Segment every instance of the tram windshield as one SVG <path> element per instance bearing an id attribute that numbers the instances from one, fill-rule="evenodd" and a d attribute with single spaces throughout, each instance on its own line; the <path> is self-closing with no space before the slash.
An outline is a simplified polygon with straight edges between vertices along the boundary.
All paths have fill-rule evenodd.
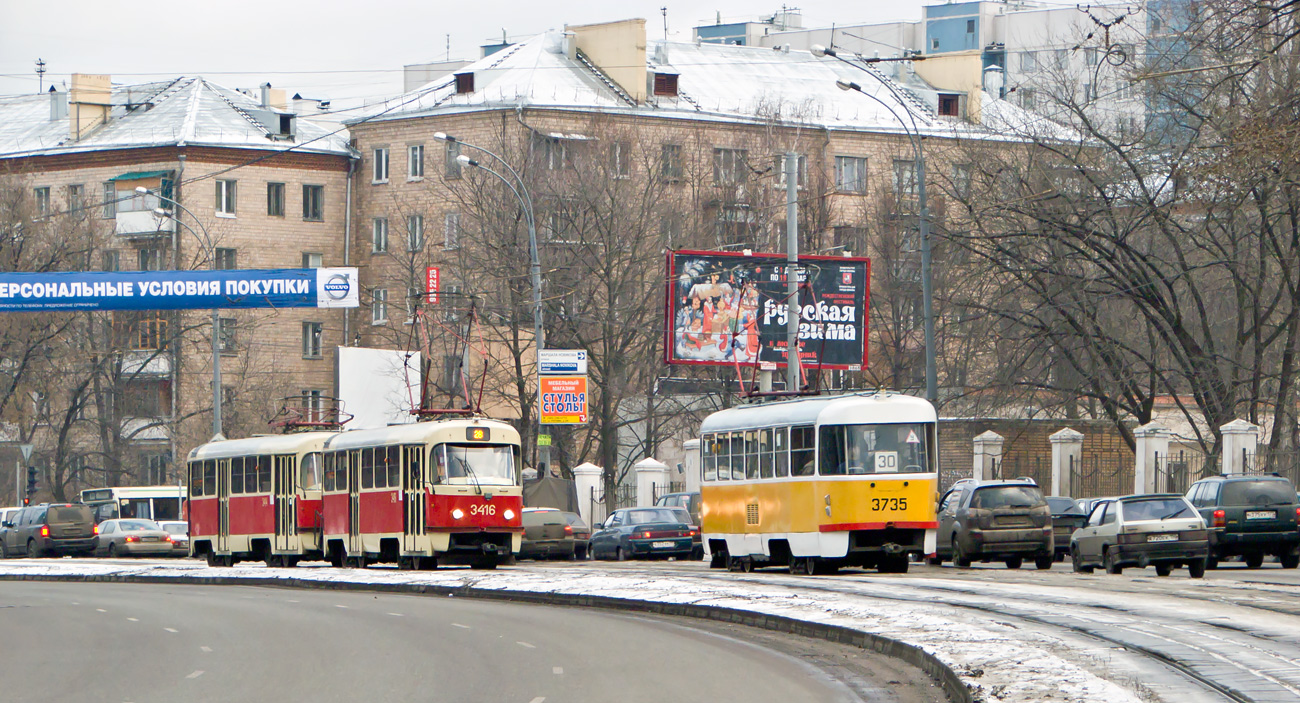
<path id="1" fill-rule="evenodd" d="M 819 474 L 824 475 L 849 475 L 891 473 L 921 473 L 930 471 L 927 425 L 919 423 L 869 425 L 839 425 L 821 426 L 819 433 Z"/>
<path id="2" fill-rule="evenodd" d="M 477 483 L 481 485 L 514 485 L 516 473 L 514 450 L 511 446 L 440 444 L 434 450 L 435 483 Z"/>

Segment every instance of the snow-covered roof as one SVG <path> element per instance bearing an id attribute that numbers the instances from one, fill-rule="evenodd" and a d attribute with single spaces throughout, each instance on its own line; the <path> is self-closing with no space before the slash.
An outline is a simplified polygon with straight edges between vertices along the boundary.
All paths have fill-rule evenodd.
<path id="1" fill-rule="evenodd" d="M 345 155 L 349 153 L 347 130 L 330 133 L 338 129 L 297 118 L 294 136 L 271 138 L 268 130 L 252 113 L 263 109 L 256 98 L 197 77 L 183 77 L 172 80 L 112 87 L 110 119 L 78 140 L 71 139 L 68 115 L 51 120 L 51 94 L 0 97 L 0 158 L 161 146 L 211 146 L 266 150 L 278 150 Z"/>
<path id="2" fill-rule="evenodd" d="M 505 48 L 455 72 L 474 74 L 474 91 L 458 95 L 453 75 L 449 73 L 413 91 L 359 110 L 346 124 L 487 109 L 527 107 L 616 112 L 698 120 L 772 121 L 818 128 L 899 132 L 914 128 L 925 135 L 974 137 L 991 136 L 987 129 L 939 117 L 907 85 L 871 68 L 869 77 L 861 69 L 830 58 L 816 58 L 810 52 L 730 45 L 660 41 L 647 41 L 647 71 L 678 75 L 678 96 L 650 96 L 639 106 L 629 99 L 623 89 L 580 55 L 572 60 L 565 55 L 561 32 L 547 32 Z M 1028 120 L 1027 113 L 1014 105 L 985 96 L 985 101 L 1000 105 L 992 111 L 1010 122 Z M 837 80 L 859 84 L 865 95 L 838 89 Z"/>

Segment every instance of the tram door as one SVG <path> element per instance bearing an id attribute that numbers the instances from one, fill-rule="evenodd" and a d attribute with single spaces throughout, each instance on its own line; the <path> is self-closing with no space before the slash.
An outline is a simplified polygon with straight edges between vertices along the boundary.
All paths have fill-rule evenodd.
<path id="1" fill-rule="evenodd" d="M 218 511 L 218 531 L 216 548 L 218 552 L 225 552 L 229 550 L 228 537 L 230 529 L 229 512 L 230 482 L 230 459 L 220 459 L 216 461 L 217 467 L 216 473 L 217 481 Z"/>
<path id="2" fill-rule="evenodd" d="M 348 553 L 354 555 L 362 553 L 363 549 L 360 528 L 360 490 L 361 486 L 360 467 L 361 452 L 357 450 L 347 451 L 347 461 L 349 501 Z"/>
<path id="3" fill-rule="evenodd" d="M 297 550 L 292 538 L 297 534 L 295 514 L 295 485 L 294 457 L 291 455 L 273 456 L 273 492 L 275 523 L 274 551 L 279 552 Z"/>
<path id="4" fill-rule="evenodd" d="M 425 525 L 424 470 L 421 445 L 408 445 L 401 448 L 403 472 L 404 514 L 404 525 L 403 552 L 424 551 L 423 537 Z"/>

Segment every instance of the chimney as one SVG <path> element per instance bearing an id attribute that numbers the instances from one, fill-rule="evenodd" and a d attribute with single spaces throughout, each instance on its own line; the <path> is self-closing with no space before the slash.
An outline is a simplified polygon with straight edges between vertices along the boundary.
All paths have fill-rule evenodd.
<path id="1" fill-rule="evenodd" d="M 260 86 L 261 93 L 260 96 L 260 102 L 262 108 L 271 109 L 271 84 L 268 82 Z"/>
<path id="2" fill-rule="evenodd" d="M 570 31 L 564 31 L 562 43 L 563 52 L 568 59 L 575 60 L 576 58 L 577 47 L 576 34 Z"/>
<path id="3" fill-rule="evenodd" d="M 68 93 L 60 92 L 52 85 L 48 92 L 50 99 L 50 121 L 55 122 L 68 117 Z"/>
<path id="4" fill-rule="evenodd" d="M 71 139 L 78 140 L 95 128 L 107 121 L 111 105 L 111 79 L 109 75 L 75 74 L 71 78 L 71 86 L 68 97 L 70 121 L 69 132 Z"/>
<path id="5" fill-rule="evenodd" d="M 984 69 L 983 76 L 983 90 L 988 93 L 995 99 L 1003 97 L 1003 90 L 1005 83 L 1003 70 L 1000 66 L 992 65 Z"/>

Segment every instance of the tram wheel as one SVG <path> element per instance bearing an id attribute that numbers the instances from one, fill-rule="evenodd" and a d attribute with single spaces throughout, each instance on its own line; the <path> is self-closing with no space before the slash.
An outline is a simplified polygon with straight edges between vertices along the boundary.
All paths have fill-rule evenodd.
<path id="1" fill-rule="evenodd" d="M 728 563 L 728 556 L 727 551 L 724 550 L 710 554 L 709 569 L 718 569 L 725 568 Z"/>
<path id="2" fill-rule="evenodd" d="M 740 571 L 744 573 L 752 573 L 754 568 L 754 561 L 750 558 L 745 558 L 740 561 Z"/>
<path id="3" fill-rule="evenodd" d="M 416 564 L 418 570 L 436 570 L 438 567 L 437 557 L 416 557 Z"/>
<path id="4" fill-rule="evenodd" d="M 275 568 L 283 566 L 283 558 L 279 555 L 272 554 L 268 552 L 264 558 L 264 562 L 268 568 Z"/>
<path id="5" fill-rule="evenodd" d="M 817 559 L 812 557 L 802 559 L 802 574 L 809 576 L 815 575 L 817 572 Z"/>
<path id="6" fill-rule="evenodd" d="M 332 567 L 337 568 L 342 568 L 344 565 L 344 555 L 341 549 L 331 549 L 329 552 L 328 560 Z"/>
<path id="7" fill-rule="evenodd" d="M 413 557 L 399 556 L 398 561 L 398 570 L 413 570 L 416 568 L 416 564 L 415 564 L 417 557 Z"/>

